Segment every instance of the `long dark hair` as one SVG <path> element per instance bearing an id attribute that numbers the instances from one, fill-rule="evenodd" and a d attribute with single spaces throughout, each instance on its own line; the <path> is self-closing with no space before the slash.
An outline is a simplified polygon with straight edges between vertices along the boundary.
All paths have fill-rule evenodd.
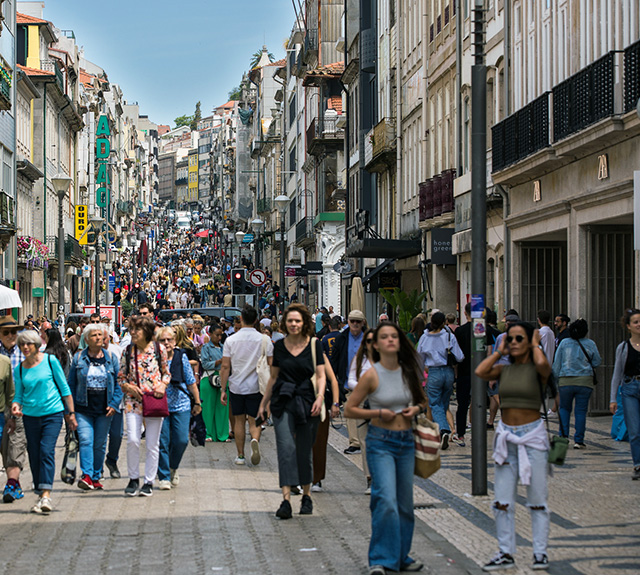
<path id="1" fill-rule="evenodd" d="M 52 355 L 58 359 L 64 371 L 66 371 L 67 366 L 69 365 L 69 355 L 67 348 L 62 339 L 60 332 L 56 328 L 51 328 L 46 331 L 48 342 L 44 352 Z"/>
<path id="2" fill-rule="evenodd" d="M 385 327 L 391 327 L 395 329 L 398 335 L 400 347 L 398 354 L 398 361 L 402 371 L 403 379 L 408 386 L 412 396 L 413 402 L 416 406 L 425 400 L 424 390 L 422 386 L 423 370 L 417 352 L 405 334 L 396 323 L 389 321 L 384 321 L 379 323 L 373 333 L 374 343 L 378 341 L 378 336 L 381 329 Z M 374 346 L 372 350 L 372 358 L 373 362 L 380 362 L 380 355 L 378 351 Z"/>
<path id="3" fill-rule="evenodd" d="M 371 328 L 366 330 L 363 334 L 362 342 L 356 354 L 356 378 L 359 379 L 361 374 L 363 361 L 364 357 L 368 357 L 366 340 L 368 335 L 372 334 L 375 331 Z"/>

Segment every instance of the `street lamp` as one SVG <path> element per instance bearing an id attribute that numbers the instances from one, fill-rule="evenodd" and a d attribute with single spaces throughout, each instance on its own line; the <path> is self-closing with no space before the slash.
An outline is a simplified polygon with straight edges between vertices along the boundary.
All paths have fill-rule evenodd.
<path id="1" fill-rule="evenodd" d="M 65 304 L 64 289 L 64 244 L 65 236 L 63 216 L 63 201 L 72 179 L 67 175 L 59 173 L 50 180 L 58 197 L 58 289 L 58 316 L 62 315 L 64 317 Z"/>
<path id="2" fill-rule="evenodd" d="M 96 312 L 100 313 L 100 268 L 99 261 L 100 243 L 101 239 L 100 234 L 102 231 L 102 226 L 105 220 L 96 213 L 90 219 L 94 232 L 96 244 L 95 245 L 95 300 Z"/>
<path id="3" fill-rule="evenodd" d="M 285 238 L 284 234 L 285 222 L 285 214 L 289 205 L 289 196 L 282 194 L 273 199 L 277 209 L 280 213 L 280 292 L 280 314 L 282 314 L 284 310 L 284 293 L 285 285 L 284 287 L 285 279 Z"/>
<path id="4" fill-rule="evenodd" d="M 261 234 L 265 227 L 265 222 L 260 219 L 261 218 L 257 218 L 251 221 L 251 227 L 256 234 L 256 239 L 254 239 L 255 245 L 255 268 L 260 268 L 260 250 L 261 246 L 259 245 Z"/>
<path id="5" fill-rule="evenodd" d="M 245 234 L 243 231 L 239 230 L 235 233 L 235 237 L 238 244 L 238 265 L 240 265 L 241 257 L 241 248 L 242 244 Z"/>

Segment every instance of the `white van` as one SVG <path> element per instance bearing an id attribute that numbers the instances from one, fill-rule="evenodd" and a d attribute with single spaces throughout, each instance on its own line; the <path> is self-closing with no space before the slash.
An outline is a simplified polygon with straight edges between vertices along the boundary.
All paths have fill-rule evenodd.
<path id="1" fill-rule="evenodd" d="M 189 217 L 179 217 L 177 220 L 177 226 L 180 228 L 184 229 L 191 228 L 191 221 Z"/>

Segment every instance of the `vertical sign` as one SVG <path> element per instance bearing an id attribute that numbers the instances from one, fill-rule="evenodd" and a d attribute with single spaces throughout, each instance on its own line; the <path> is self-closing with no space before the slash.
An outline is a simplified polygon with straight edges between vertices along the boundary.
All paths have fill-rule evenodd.
<path id="1" fill-rule="evenodd" d="M 97 165 L 96 180 L 96 197 L 95 199 L 97 207 L 106 208 L 110 198 L 109 188 L 110 184 L 108 170 L 108 161 L 110 153 L 110 131 L 108 119 L 106 115 L 100 115 L 96 131 L 96 161 Z"/>
<path id="2" fill-rule="evenodd" d="M 88 223 L 88 218 L 87 205 L 76 205 L 75 210 L 75 237 L 81 245 L 87 245 L 88 241 L 86 230 Z"/>

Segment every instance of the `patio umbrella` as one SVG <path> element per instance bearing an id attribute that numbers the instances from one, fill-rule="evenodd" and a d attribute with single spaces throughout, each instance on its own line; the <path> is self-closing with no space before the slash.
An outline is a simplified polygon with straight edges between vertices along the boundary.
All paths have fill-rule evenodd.
<path id="1" fill-rule="evenodd" d="M 209 234 L 209 230 L 203 230 L 201 231 L 196 233 L 195 236 L 198 237 L 203 238 L 208 237 Z"/>
<path id="2" fill-rule="evenodd" d="M 19 295 L 17 291 L 7 287 L 3 285 L 0 285 L 0 309 L 22 308 L 22 303 Z"/>
<path id="3" fill-rule="evenodd" d="M 353 278 L 351 288 L 350 311 L 359 310 L 365 313 L 364 289 L 363 290 L 362 278 L 358 276 Z"/>

